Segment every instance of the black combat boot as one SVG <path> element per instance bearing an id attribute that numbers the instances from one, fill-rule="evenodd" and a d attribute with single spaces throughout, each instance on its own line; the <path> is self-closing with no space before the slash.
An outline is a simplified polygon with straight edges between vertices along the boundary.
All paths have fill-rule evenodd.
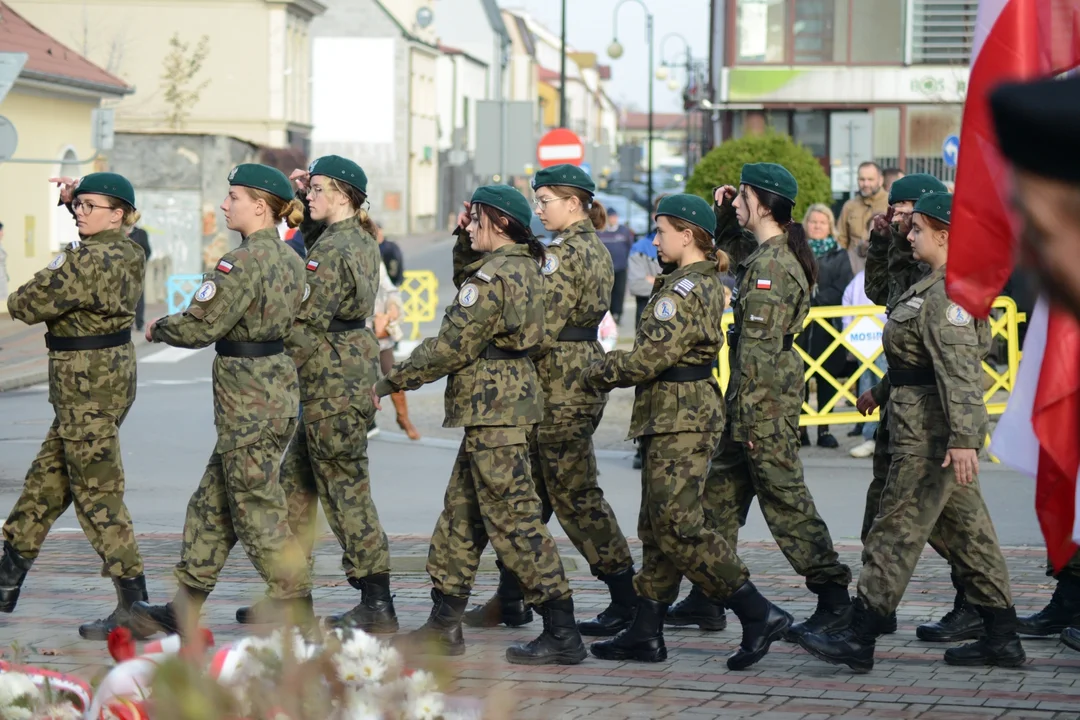
<path id="1" fill-rule="evenodd" d="M 1017 619 L 1014 606 L 1004 609 L 972 605 L 983 621 L 986 634 L 974 643 L 946 650 L 944 657 L 946 664 L 957 666 L 984 666 L 1021 667 L 1026 661 L 1026 656 L 1017 631 Z"/>
<path id="2" fill-rule="evenodd" d="M 710 598 L 700 588 L 695 585 L 684 599 L 672 606 L 665 619 L 665 625 L 669 626 L 680 627 L 695 625 L 704 631 L 721 631 L 726 629 L 727 623 L 724 605 L 721 601 L 717 601 Z"/>
<path id="3" fill-rule="evenodd" d="M 0 560 L 0 612 L 10 613 L 14 611 L 21 591 L 21 587 L 34 561 L 24 558 L 10 543 L 5 541 L 3 556 Z"/>
<path id="4" fill-rule="evenodd" d="M 1049 603 L 1044 609 L 1032 615 L 1017 618 L 1017 631 L 1020 635 L 1043 637 L 1057 636 L 1067 628 L 1080 626 L 1080 578 L 1068 575 L 1063 575 L 1058 578 L 1056 587 Z"/>
<path id="5" fill-rule="evenodd" d="M 590 648 L 593 655 L 598 658 L 608 660 L 634 660 L 642 662 L 660 662 L 667 659 L 667 653 L 662 631 L 663 621 L 668 605 L 639 596 L 633 619 L 628 628 L 620 632 L 612 639 L 593 643 Z"/>
<path id="6" fill-rule="evenodd" d="M 517 577 L 505 567 L 501 561 L 496 562 L 500 575 L 498 588 L 494 596 L 486 604 L 476 606 L 465 613 L 463 617 L 464 624 L 473 627 L 495 627 L 501 624 L 511 627 L 525 626 L 533 621 L 533 613 L 524 600 L 524 595 Z"/>
<path id="7" fill-rule="evenodd" d="M 543 631 L 541 635 L 527 644 L 513 646 L 507 649 L 506 658 L 511 664 L 534 665 L 577 665 L 588 656 L 574 617 L 574 606 L 571 598 L 563 598 L 542 604 L 536 608 L 543 620 Z"/>
<path id="8" fill-rule="evenodd" d="M 243 606 L 237 609 L 235 615 L 237 623 L 242 624 L 258 624 L 262 622 L 268 622 L 274 611 L 273 607 L 273 602 L 269 597 L 264 597 L 250 606 Z"/>
<path id="9" fill-rule="evenodd" d="M 828 634 L 804 634 L 798 637 L 798 644 L 817 658 L 836 665 L 846 665 L 856 673 L 867 673 L 873 668 L 875 643 L 881 628 L 887 621 L 887 616 L 879 615 L 864 605 L 862 599 L 855 600 L 852 621 L 848 628 Z"/>
<path id="10" fill-rule="evenodd" d="M 326 621 L 330 627 L 355 628 L 368 633 L 381 634 L 391 634 L 397 631 L 399 626 L 390 589 L 390 572 L 385 572 L 372 575 L 361 579 L 349 578 L 349 583 L 354 587 L 361 590 L 361 603 L 346 613 L 329 616 Z"/>
<path id="11" fill-rule="evenodd" d="M 966 601 L 966 594 L 958 576 L 953 572 L 952 579 L 956 592 L 953 609 L 949 612 L 939 621 L 923 624 L 917 627 L 916 635 L 920 640 L 928 642 L 953 642 L 981 638 L 984 633 L 984 623 L 978 612 Z"/>
<path id="12" fill-rule="evenodd" d="M 763 597 L 749 579 L 733 594 L 724 602 L 740 620 L 742 627 L 742 637 L 739 649 L 728 658 L 727 665 L 730 670 L 744 670 L 759 661 L 768 651 L 773 641 L 780 640 L 793 622 L 792 616 Z"/>
<path id="13" fill-rule="evenodd" d="M 884 623 L 880 629 L 880 635 L 887 635 L 896 633 L 898 629 L 898 621 L 896 611 L 892 611 L 886 618 Z"/>
<path id="14" fill-rule="evenodd" d="M 632 566 L 624 570 L 605 575 L 600 578 L 608 586 L 611 599 L 609 606 L 600 613 L 595 620 L 578 622 L 578 629 L 582 635 L 605 637 L 613 636 L 630 626 L 636 606 L 637 596 L 633 584 L 634 570 Z"/>
<path id="15" fill-rule="evenodd" d="M 1064 630 L 1061 635 L 1062 642 L 1068 647 L 1080 653 L 1080 628 L 1072 627 Z"/>
<path id="16" fill-rule="evenodd" d="M 128 628 L 137 640 L 143 640 L 150 636 L 143 634 L 133 621 L 131 613 L 131 607 L 136 601 L 148 602 L 148 596 L 144 574 L 134 578 L 126 579 L 113 578 L 113 582 L 117 592 L 118 604 L 116 608 L 108 617 L 89 623 L 84 624 L 79 627 L 79 634 L 83 639 L 105 641 L 114 629 L 122 626 Z"/>
<path id="17" fill-rule="evenodd" d="M 850 624 L 853 614 L 853 606 L 847 587 L 834 583 L 826 583 L 818 585 L 808 586 L 818 597 L 817 605 L 813 614 L 805 621 L 791 626 L 785 634 L 784 639 L 789 642 L 797 642 L 800 635 L 810 633 L 821 634 L 842 630 Z"/>
<path id="18" fill-rule="evenodd" d="M 433 607 L 427 621 L 424 625 L 408 634 L 407 641 L 417 644 L 425 651 L 431 654 L 448 655 L 464 655 L 465 647 L 462 631 L 462 617 L 468 602 L 468 597 L 449 596 L 436 589 L 432 589 L 431 593 Z"/>
<path id="19" fill-rule="evenodd" d="M 202 607 L 208 597 L 208 593 L 182 585 L 178 587 L 174 600 L 164 605 L 151 605 L 146 601 L 137 601 L 132 604 L 130 610 L 132 626 L 144 637 L 148 637 L 159 631 L 167 635 L 182 634 L 182 630 L 189 625 L 192 631 L 197 627 Z"/>

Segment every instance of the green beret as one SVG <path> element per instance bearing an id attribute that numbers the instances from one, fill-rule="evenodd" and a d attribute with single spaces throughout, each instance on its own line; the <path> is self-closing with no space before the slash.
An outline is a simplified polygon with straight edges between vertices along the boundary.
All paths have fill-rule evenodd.
<path id="1" fill-rule="evenodd" d="M 888 201 L 890 205 L 907 201 L 915 202 L 928 193 L 932 192 L 941 193 L 947 193 L 947 187 L 942 182 L 932 175 L 925 173 L 916 173 L 895 180 L 889 192 Z"/>
<path id="2" fill-rule="evenodd" d="M 742 167 L 740 183 L 759 189 L 779 195 L 795 203 L 798 192 L 798 187 L 796 179 L 787 169 L 780 165 L 772 163 L 748 163 Z"/>
<path id="3" fill-rule="evenodd" d="M 990 95 L 991 113 L 1003 156 L 1019 168 L 1044 177 L 1075 184 L 1080 182 L 1080 147 L 1076 141 L 1076 130 L 1080 122 L 1080 76 L 1061 80 L 1045 79 L 1033 82 L 1004 84 Z"/>
<path id="4" fill-rule="evenodd" d="M 109 172 L 97 172 L 85 176 L 78 181 L 73 192 L 73 197 L 85 194 L 98 194 L 116 198 L 125 202 L 133 208 L 135 207 L 135 194 L 131 183 L 124 177 L 118 174 Z"/>
<path id="5" fill-rule="evenodd" d="M 704 229 L 711 236 L 715 235 L 716 217 L 713 208 L 703 199 L 698 196 L 689 194 L 674 194 L 663 198 L 658 206 L 656 216 L 668 216 L 678 218 Z"/>
<path id="6" fill-rule="evenodd" d="M 508 215 L 521 223 L 524 227 L 529 228 L 532 218 L 532 209 L 529 203 L 521 193 L 513 187 L 505 185 L 490 185 L 479 187 L 473 194 L 471 202 L 487 205 Z"/>
<path id="7" fill-rule="evenodd" d="M 936 219 L 947 224 L 951 224 L 951 212 L 953 197 L 952 193 L 942 192 L 936 192 L 927 194 L 920 198 L 916 203 L 913 211 Z"/>
<path id="8" fill-rule="evenodd" d="M 578 167 L 566 164 L 561 164 L 540 170 L 534 175 L 533 190 L 548 186 L 567 186 L 579 188 L 595 195 L 595 183 L 588 173 Z"/>
<path id="9" fill-rule="evenodd" d="M 281 171 L 269 166 L 260 164 L 241 164 L 234 168 L 227 177 L 231 186 L 242 186 L 265 191 L 287 201 L 293 200 L 295 196 L 291 182 Z"/>
<path id="10" fill-rule="evenodd" d="M 347 183 L 367 196 L 367 175 L 359 165 L 352 161 L 336 155 L 327 155 L 314 160 L 309 166 L 308 171 L 311 176 L 320 175 Z"/>

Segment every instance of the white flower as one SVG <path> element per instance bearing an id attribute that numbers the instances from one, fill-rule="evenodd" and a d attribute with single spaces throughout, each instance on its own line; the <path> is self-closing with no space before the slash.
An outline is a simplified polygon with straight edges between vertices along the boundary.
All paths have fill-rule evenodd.
<path id="1" fill-rule="evenodd" d="M 388 645 L 381 648 L 378 654 L 378 658 L 386 667 L 386 673 L 385 678 L 388 680 L 400 677 L 404 669 L 404 659 L 398 650 Z"/>
<path id="2" fill-rule="evenodd" d="M 435 677 L 432 673 L 422 670 L 416 670 L 408 679 L 408 692 L 411 697 L 417 697 L 433 693 L 438 690 L 438 685 Z"/>
<path id="3" fill-rule="evenodd" d="M 1 716 L 7 719 L 10 712 L 12 720 L 21 717 L 29 718 L 31 715 L 28 710 L 26 715 L 17 715 L 22 711 L 22 707 L 11 707 L 18 702 L 20 706 L 35 705 L 41 700 L 41 691 L 27 675 L 15 672 L 0 673 L 0 706 Z"/>
<path id="4" fill-rule="evenodd" d="M 81 720 L 84 716 L 70 704 L 56 705 L 46 708 L 40 712 L 39 717 L 49 720 Z"/>
<path id="5" fill-rule="evenodd" d="M 360 659 L 369 656 L 373 656 L 378 654 L 382 647 L 380 641 L 373 636 L 356 629 L 350 638 L 344 641 L 341 648 L 340 655 L 346 656 L 353 659 Z"/>
<path id="6" fill-rule="evenodd" d="M 344 717 L 348 720 L 378 720 L 382 715 L 378 697 L 364 688 L 353 686 L 347 691 Z"/>
<path id="7" fill-rule="evenodd" d="M 444 704 L 440 695 L 433 693 L 426 693 L 416 698 L 410 702 L 407 717 L 411 720 L 436 720 L 441 717 L 444 710 Z"/>

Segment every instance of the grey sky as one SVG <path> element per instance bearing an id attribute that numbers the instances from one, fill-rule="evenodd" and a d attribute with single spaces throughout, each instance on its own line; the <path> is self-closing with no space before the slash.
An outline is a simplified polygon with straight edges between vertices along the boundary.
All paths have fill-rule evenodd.
<path id="1" fill-rule="evenodd" d="M 648 88 L 644 81 L 647 69 L 648 53 L 642 8 L 634 1 L 624 3 L 619 12 L 619 39 L 625 50 L 624 54 L 618 61 L 607 57 L 607 49 L 611 42 L 613 11 L 618 0 L 567 0 L 567 23 L 568 45 L 575 50 L 597 52 L 601 62 L 612 65 L 612 80 L 609 86 L 612 98 L 621 105 L 629 101 L 643 110 L 647 107 Z M 685 45 L 674 36 L 664 44 L 661 58 L 661 42 L 669 33 L 679 33 L 689 41 L 695 59 L 708 59 L 709 0 L 644 0 L 654 16 L 656 64 L 665 59 L 670 62 L 685 62 Z M 560 0 L 498 0 L 500 7 L 523 9 L 557 34 L 560 30 Z M 679 71 L 680 90 L 674 92 L 668 88 L 667 80 L 654 82 L 655 107 L 657 112 L 681 112 L 681 93 L 685 76 Z"/>

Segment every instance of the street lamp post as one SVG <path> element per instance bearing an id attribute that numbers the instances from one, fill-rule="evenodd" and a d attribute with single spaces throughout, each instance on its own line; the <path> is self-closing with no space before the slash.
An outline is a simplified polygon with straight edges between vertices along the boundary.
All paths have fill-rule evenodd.
<path id="1" fill-rule="evenodd" d="M 566 0 L 562 0 L 561 9 L 561 35 L 560 58 L 560 128 L 567 128 L 566 80 L 566 71 L 567 53 L 566 49 L 567 33 Z"/>
<path id="2" fill-rule="evenodd" d="M 650 212 L 653 204 L 653 145 L 654 123 L 654 99 L 653 76 L 654 57 L 653 16 L 643 0 L 619 0 L 614 9 L 613 18 L 613 40 L 608 50 L 609 55 L 613 60 L 621 57 L 624 49 L 618 40 L 618 11 L 627 2 L 635 2 L 643 8 L 646 16 L 646 32 L 649 49 L 648 70 L 648 128 L 647 141 L 648 165 L 647 186 L 648 204 Z"/>

